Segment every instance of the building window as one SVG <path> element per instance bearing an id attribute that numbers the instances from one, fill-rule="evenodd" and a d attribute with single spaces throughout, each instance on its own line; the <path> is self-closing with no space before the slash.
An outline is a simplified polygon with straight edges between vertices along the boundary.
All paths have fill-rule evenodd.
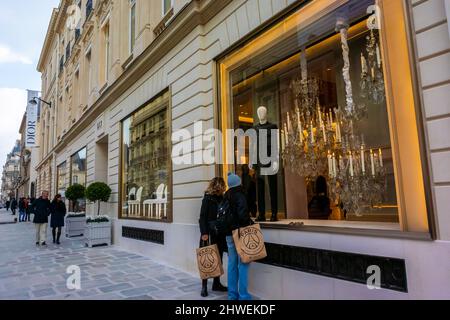
<path id="1" fill-rule="evenodd" d="M 91 68 L 92 70 L 91 64 L 92 50 L 89 45 L 89 48 L 86 53 L 85 56 L 86 60 L 85 61 L 85 69 L 86 67 L 88 81 L 87 82 L 87 96 L 89 97 L 90 94 L 92 90 L 92 75 Z"/>
<path id="2" fill-rule="evenodd" d="M 77 183 L 86 186 L 87 168 L 87 150 L 88 149 L 84 148 L 79 151 L 73 155 L 71 157 L 71 179 L 72 183 L 70 184 L 75 184 Z"/>
<path id="3" fill-rule="evenodd" d="M 173 5 L 173 0 L 162 0 L 163 6 L 163 16 L 164 16 L 172 9 Z"/>
<path id="4" fill-rule="evenodd" d="M 136 0 L 129 0 L 129 50 L 129 54 L 133 53 L 134 48 L 135 44 L 136 30 Z"/>
<path id="5" fill-rule="evenodd" d="M 225 155 L 235 159 L 222 167 L 224 176 L 231 171 L 241 173 L 248 196 L 249 207 L 255 215 L 265 219 L 279 220 L 282 225 L 298 220 L 311 225 L 339 226 L 425 232 L 429 231 L 423 178 L 411 180 L 422 172 L 418 129 L 415 120 L 407 124 L 394 116 L 396 112 L 415 112 L 410 62 L 391 64 L 400 55 L 408 57 L 406 25 L 403 14 L 402 1 L 377 1 L 377 7 L 374 0 L 352 0 L 336 9 L 338 1 L 310 2 L 242 46 L 219 60 L 221 117 L 222 129 L 241 129 L 248 133 L 256 132 L 255 136 L 247 135 L 243 148 L 239 149 L 236 140 L 233 147 L 224 136 Z M 264 146 L 267 150 L 260 154 L 261 129 L 278 129 L 272 143 Z M 413 138 L 408 140 L 401 130 L 407 130 Z M 269 163 L 262 160 L 264 155 L 272 156 Z M 410 110 L 404 110 L 405 99 L 407 99 Z M 403 28 L 393 27 L 400 21 Z"/>
<path id="6" fill-rule="evenodd" d="M 63 196 L 64 198 L 65 196 L 65 191 L 67 187 L 67 164 L 68 163 L 64 162 L 57 167 L 57 192 Z"/>
<path id="7" fill-rule="evenodd" d="M 122 170 L 121 185 L 121 207 L 120 218 L 164 221 L 168 222 L 172 220 L 171 207 L 171 163 L 169 109 L 169 91 L 166 91 L 130 116 L 122 121 L 122 153 L 121 166 Z M 145 154 L 143 150 L 150 150 L 149 154 Z"/>
<path id="8" fill-rule="evenodd" d="M 104 46 L 104 81 L 102 82 L 106 82 L 108 81 L 108 77 L 110 64 L 110 27 L 108 22 L 103 28 Z"/>

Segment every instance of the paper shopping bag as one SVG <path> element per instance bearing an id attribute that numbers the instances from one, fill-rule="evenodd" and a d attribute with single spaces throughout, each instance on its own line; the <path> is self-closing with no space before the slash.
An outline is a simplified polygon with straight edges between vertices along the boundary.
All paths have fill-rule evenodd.
<path id="1" fill-rule="evenodd" d="M 264 241 L 263 235 L 259 224 L 255 224 L 250 226 L 243 228 L 238 229 L 233 231 L 233 238 L 238 254 L 241 259 L 243 263 L 249 263 L 263 259 L 267 257 L 267 254 Z"/>
<path id="2" fill-rule="evenodd" d="M 224 272 L 221 259 L 220 257 L 219 250 L 217 245 L 211 245 L 197 249 L 197 259 L 200 276 L 202 280 L 214 278 L 222 276 Z"/>

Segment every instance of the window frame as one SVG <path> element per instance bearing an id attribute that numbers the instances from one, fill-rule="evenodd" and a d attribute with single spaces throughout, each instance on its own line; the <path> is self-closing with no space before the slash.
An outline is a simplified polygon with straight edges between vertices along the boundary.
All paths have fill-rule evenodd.
<path id="1" fill-rule="evenodd" d="M 170 0 L 170 7 L 166 10 L 165 6 L 166 2 L 166 0 L 162 0 L 162 17 L 165 17 L 170 11 L 174 6 L 174 0 Z"/>
<path id="2" fill-rule="evenodd" d="M 65 166 L 65 170 L 66 180 L 67 178 L 67 160 L 66 160 L 62 162 L 56 167 L 56 192 L 59 193 L 60 191 L 59 185 L 60 173 L 60 168 L 64 166 Z M 68 186 L 67 185 L 67 179 L 64 188 L 64 190 L 66 190 Z"/>
<path id="3" fill-rule="evenodd" d="M 72 162 L 73 157 L 85 149 L 86 151 L 86 166 L 85 181 L 85 185 L 83 186 L 87 187 L 87 165 L 88 157 L 87 150 L 88 150 L 87 146 L 84 146 L 70 156 L 70 181 L 69 186 L 71 186 L 74 184 L 73 181 L 73 160 Z M 76 184 L 78 184 L 77 182 Z"/>
<path id="4" fill-rule="evenodd" d="M 137 4 L 137 0 L 129 0 L 128 5 L 128 52 L 130 55 L 133 54 L 136 42 L 135 35 L 136 37 L 136 20 Z M 132 23 L 132 11 L 134 7 L 134 23 Z M 134 36 L 132 36 L 133 34 L 134 32 Z"/>
<path id="5" fill-rule="evenodd" d="M 120 145 L 119 150 L 119 179 L 118 202 L 118 219 L 124 221 L 133 221 L 150 222 L 166 224 L 172 224 L 174 221 L 174 214 L 173 209 L 174 205 L 173 186 L 173 164 L 171 152 L 172 152 L 172 138 L 171 140 L 172 132 L 172 91 L 170 87 L 161 91 L 141 105 L 123 117 L 119 122 L 119 128 L 120 136 L 119 141 Z M 158 219 L 127 217 L 123 216 L 123 186 L 124 164 L 123 154 L 124 150 L 123 145 L 124 145 L 123 136 L 123 125 L 125 121 L 157 99 L 167 93 L 168 94 L 167 111 L 167 116 L 168 144 L 167 148 L 168 156 L 168 201 L 167 209 L 168 211 L 167 220 L 162 220 Z"/>
<path id="6" fill-rule="evenodd" d="M 390 238 L 422 240 L 428 241 L 437 239 L 436 232 L 435 213 L 432 196 L 430 177 L 428 152 L 425 132 L 424 127 L 423 108 L 423 104 L 421 100 L 418 83 L 418 66 L 414 65 L 418 59 L 414 59 L 417 50 L 414 46 L 415 40 L 412 32 L 413 28 L 411 18 L 411 7 L 407 0 L 401 0 L 403 5 L 403 10 L 402 14 L 404 19 L 406 32 L 406 39 L 410 62 L 409 70 L 412 78 L 415 114 L 417 119 L 417 127 L 420 152 L 420 162 L 422 169 L 421 173 L 424 186 L 424 195 L 427 212 L 428 232 L 416 231 L 404 231 L 401 221 L 400 226 L 401 230 L 388 230 L 371 227 L 368 223 L 367 227 L 334 226 L 316 225 L 283 225 L 271 223 L 263 223 L 262 227 L 267 229 L 284 230 L 293 230 L 306 232 L 355 235 Z M 222 98 L 223 93 L 221 81 L 222 73 L 221 66 L 221 62 L 227 56 L 234 53 L 262 35 L 276 25 L 297 12 L 313 1 L 311 0 L 304 0 L 291 5 L 284 9 L 214 58 L 215 64 L 215 86 L 216 90 L 215 99 L 215 117 L 214 119 L 216 128 L 223 129 L 223 123 L 230 123 L 223 118 Z M 216 166 L 216 175 L 220 176 L 224 176 L 226 165 L 221 164 Z M 334 0 L 334 4 L 338 7 L 346 3 L 339 0 Z M 396 181 L 402 181 L 402 178 L 396 176 Z M 225 154 L 227 150 L 221 150 L 221 153 Z M 393 145 L 399 141 L 391 141 Z M 391 81 L 387 76 L 386 81 Z M 391 122 L 393 117 L 389 117 Z M 397 154 L 393 157 L 399 157 Z M 390 87 L 388 91 L 392 91 Z"/>

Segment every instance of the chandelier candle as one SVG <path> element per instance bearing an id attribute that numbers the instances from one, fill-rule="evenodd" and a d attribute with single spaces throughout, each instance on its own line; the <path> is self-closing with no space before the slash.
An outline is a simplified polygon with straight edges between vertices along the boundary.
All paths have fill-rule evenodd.
<path id="1" fill-rule="evenodd" d="M 350 165 L 350 175 L 353 179 L 354 175 L 353 159 L 353 155 L 350 151 L 349 155 Z"/>
<path id="2" fill-rule="evenodd" d="M 376 52 L 377 60 L 378 68 L 381 68 L 381 56 L 380 49 L 378 44 L 377 42 L 376 48 Z"/>
<path id="3" fill-rule="evenodd" d="M 365 156 L 364 145 L 362 145 L 361 148 L 361 166 L 363 175 L 365 175 Z"/>
<path id="4" fill-rule="evenodd" d="M 337 173 L 336 158 L 334 152 L 333 154 L 332 164 L 333 166 L 333 177 L 337 177 Z"/>
<path id="5" fill-rule="evenodd" d="M 363 54 L 362 52 L 361 55 L 361 62 L 362 70 L 363 74 L 367 74 L 368 68 L 366 59 Z"/>
<path id="6" fill-rule="evenodd" d="M 328 160 L 329 174 L 329 175 L 332 179 L 333 177 L 333 165 L 332 156 L 330 151 L 328 151 L 328 158 L 327 156 Z"/>
<path id="7" fill-rule="evenodd" d="M 372 149 L 370 150 L 371 158 L 371 162 L 372 176 L 375 176 L 375 169 L 374 154 Z"/>
<path id="8" fill-rule="evenodd" d="M 381 147 L 379 150 L 379 157 L 380 163 L 380 167 L 383 167 L 384 166 L 383 161 L 383 157 Z"/>

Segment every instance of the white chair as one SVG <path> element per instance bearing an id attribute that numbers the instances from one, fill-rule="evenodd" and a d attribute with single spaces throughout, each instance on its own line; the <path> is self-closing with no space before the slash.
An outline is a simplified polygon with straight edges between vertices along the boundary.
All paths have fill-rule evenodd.
<path id="1" fill-rule="evenodd" d="M 137 190 L 135 200 L 130 200 L 128 201 L 129 211 L 129 216 L 140 216 L 141 202 L 143 190 L 145 188 L 141 187 Z"/>
<path id="2" fill-rule="evenodd" d="M 162 184 L 158 186 L 156 193 L 156 199 L 151 199 L 144 201 L 144 214 L 151 218 L 154 218 L 154 212 L 155 212 L 156 216 L 155 218 L 161 218 L 161 206 L 165 203 L 167 203 L 167 188 L 168 187 L 163 184 Z M 152 211 L 155 206 L 156 210 Z M 148 207 L 150 207 L 150 210 L 148 210 Z M 166 205 L 165 208 L 167 207 Z"/>

